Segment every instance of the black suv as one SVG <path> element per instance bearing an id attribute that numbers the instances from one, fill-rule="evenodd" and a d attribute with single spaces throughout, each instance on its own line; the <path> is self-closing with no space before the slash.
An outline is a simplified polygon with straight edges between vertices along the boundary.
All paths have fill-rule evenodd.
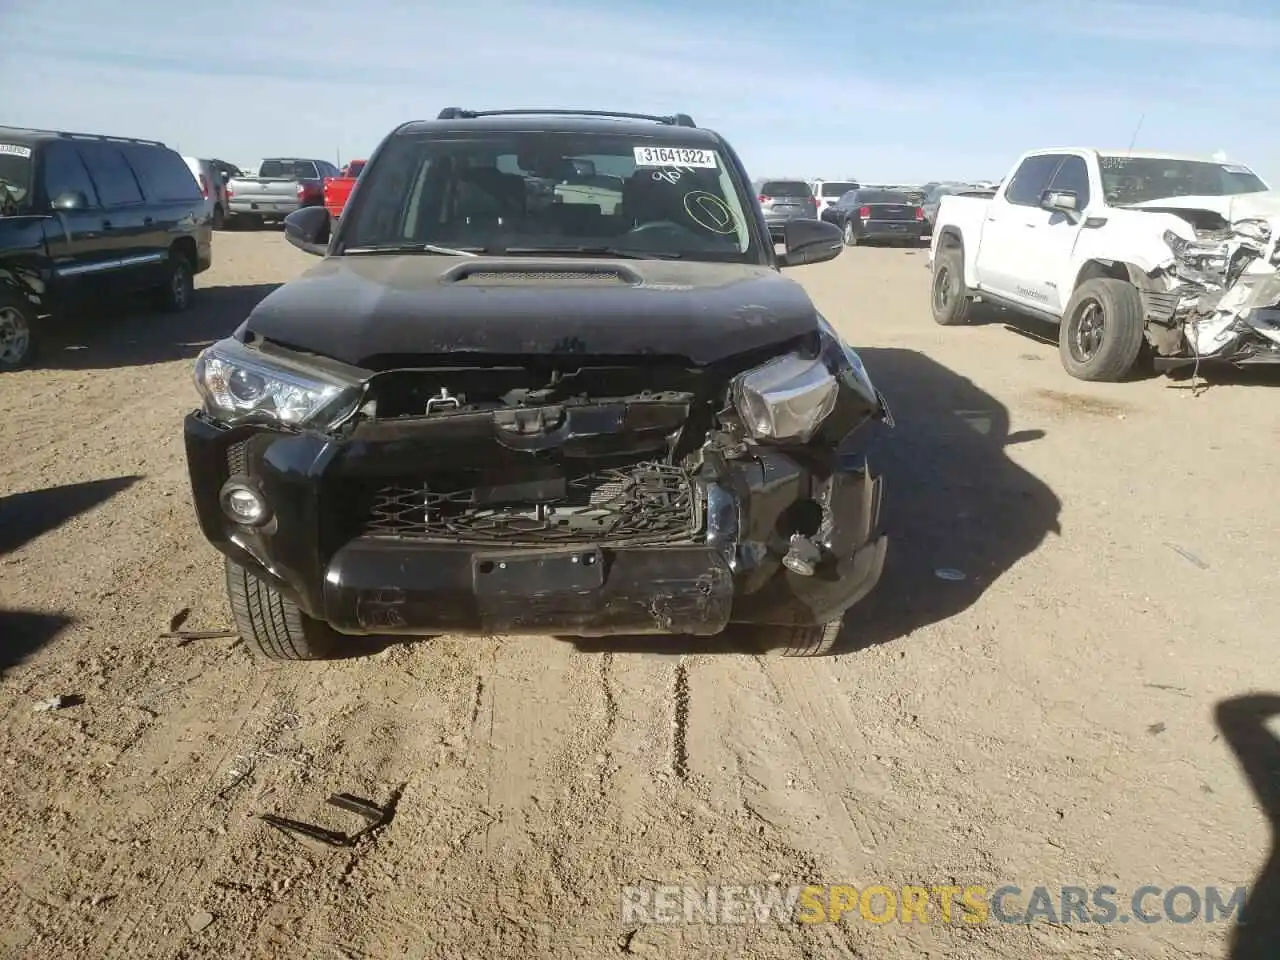
<path id="1" fill-rule="evenodd" d="M 203 408 L 185 418 L 185 442 L 195 507 L 205 536 L 225 555 L 226 583 L 237 629 L 252 647 L 270 658 L 307 659 L 336 654 L 355 636 L 463 633 L 715 635 L 732 623 L 768 649 L 806 655 L 831 649 L 845 611 L 877 584 L 886 551 L 880 527 L 881 482 L 867 465 L 866 448 L 890 414 L 857 355 L 822 318 L 802 287 L 777 268 L 831 260 L 843 249 L 838 229 L 813 218 L 785 223 L 786 253 L 777 255 L 742 163 L 724 139 L 687 118 L 554 111 L 463 111 L 450 107 L 434 121 L 403 124 L 382 140 L 334 231 L 324 208 L 301 209 L 285 220 L 288 240 L 323 260 L 264 299 L 232 336 L 204 350 L 195 367 Z"/>
<path id="2" fill-rule="evenodd" d="M 184 311 L 192 300 L 194 275 L 210 267 L 212 227 L 201 190 L 181 157 L 161 143 L 134 139 L 0 127 L 0 368 L 19 368 L 34 357 L 40 319 L 80 304 L 151 289 L 164 309 Z"/>

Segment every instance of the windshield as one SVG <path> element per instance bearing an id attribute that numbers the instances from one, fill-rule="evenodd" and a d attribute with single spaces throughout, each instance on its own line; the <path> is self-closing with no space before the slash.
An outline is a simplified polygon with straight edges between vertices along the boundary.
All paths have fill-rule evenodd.
<path id="1" fill-rule="evenodd" d="M 25 208 L 32 179 L 32 164 L 30 147 L 0 143 L 0 215 L 15 215 Z"/>
<path id="2" fill-rule="evenodd" d="M 391 139 L 367 173 L 355 208 L 345 217 L 340 244 L 342 250 L 430 245 L 483 253 L 611 253 L 730 262 L 762 262 L 741 195 L 723 156 L 714 150 L 688 147 L 627 135 L 536 132 L 487 133 L 463 140 L 407 135 Z"/>
<path id="3" fill-rule="evenodd" d="M 760 194 L 769 197 L 794 197 L 807 198 L 813 195 L 810 187 L 807 183 L 799 181 L 765 181 L 760 188 Z"/>
<path id="4" fill-rule="evenodd" d="M 1267 185 L 1247 167 L 1238 164 L 1165 158 L 1114 156 L 1099 156 L 1100 171 L 1104 195 L 1108 204 L 1123 205 L 1182 196 L 1226 196 L 1266 191 Z"/>
<path id="5" fill-rule="evenodd" d="M 271 160 L 264 160 L 260 166 L 258 176 L 264 178 L 312 179 L 316 177 L 317 171 L 313 162 L 305 160 L 275 159 Z"/>
<path id="6" fill-rule="evenodd" d="M 832 182 L 825 182 L 821 184 L 821 196 L 825 198 L 837 198 L 849 191 L 858 188 L 858 184 L 851 182 Z"/>
<path id="7" fill-rule="evenodd" d="M 899 204 L 906 205 L 910 202 L 905 194 L 897 192 L 885 191 L 863 191 L 858 194 L 858 201 L 862 203 L 887 204 Z"/>

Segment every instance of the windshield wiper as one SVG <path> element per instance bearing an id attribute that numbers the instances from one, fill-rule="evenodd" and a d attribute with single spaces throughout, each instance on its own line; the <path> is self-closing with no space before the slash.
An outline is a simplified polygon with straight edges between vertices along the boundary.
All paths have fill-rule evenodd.
<path id="1" fill-rule="evenodd" d="M 343 254 L 388 254 L 411 253 L 425 253 L 437 255 L 473 257 L 480 256 L 482 252 L 481 248 L 452 248 L 431 244 L 410 244 L 389 244 L 350 248 L 344 249 Z"/>
<path id="2" fill-rule="evenodd" d="M 684 254 L 678 252 L 662 251 L 658 252 L 650 251 L 629 250 L 612 246 L 598 245 L 567 245 L 563 246 L 526 246 L 508 247 L 501 250 L 502 255 L 553 254 L 577 254 L 607 256 L 626 259 L 659 259 L 670 260 L 683 258 Z"/>

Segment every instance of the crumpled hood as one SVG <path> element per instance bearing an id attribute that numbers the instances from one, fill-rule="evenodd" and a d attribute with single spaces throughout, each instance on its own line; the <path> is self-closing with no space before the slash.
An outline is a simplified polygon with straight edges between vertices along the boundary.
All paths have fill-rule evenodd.
<path id="1" fill-rule="evenodd" d="M 700 365 L 794 339 L 817 329 L 817 310 L 801 286 L 766 266 L 651 260 L 604 260 L 596 258 L 486 257 L 463 258 L 421 255 L 363 255 L 331 257 L 267 296 L 252 312 L 240 330 L 357 366 L 378 368 L 380 357 L 471 352 L 507 356 L 569 353 L 596 356 L 678 355 Z"/>
<path id="2" fill-rule="evenodd" d="M 1130 209 L 1175 210 L 1207 210 L 1218 214 L 1229 222 L 1245 219 L 1280 217 L 1280 191 L 1270 191 L 1224 196 L 1183 196 L 1151 200 L 1125 206 Z"/>

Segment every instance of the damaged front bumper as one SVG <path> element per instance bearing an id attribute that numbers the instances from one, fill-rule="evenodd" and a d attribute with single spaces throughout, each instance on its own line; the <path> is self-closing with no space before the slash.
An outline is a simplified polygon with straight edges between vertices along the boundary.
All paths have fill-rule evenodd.
<path id="1" fill-rule="evenodd" d="M 295 601 L 305 613 L 349 635 L 469 633 L 714 635 L 731 623 L 819 625 L 836 619 L 873 589 L 882 572 L 887 542 L 880 529 L 881 478 L 874 476 L 863 453 L 762 448 L 704 459 L 698 471 L 632 457 L 581 458 L 582 468 L 552 466 L 535 458 L 513 459 L 478 472 L 459 468 L 447 484 L 442 478 L 442 447 L 404 429 L 371 430 L 342 439 L 263 425 L 224 426 L 197 412 L 185 418 L 185 440 L 195 505 L 204 534 L 221 552 Z M 224 506 L 229 489 L 252 490 L 268 510 L 252 524 L 234 520 Z"/>
<path id="2" fill-rule="evenodd" d="M 1166 370 L 1209 362 L 1237 365 L 1280 364 L 1280 221 L 1253 218 L 1239 220 L 1220 230 L 1197 232 L 1197 240 L 1188 240 L 1170 231 L 1164 237 L 1174 255 L 1161 274 L 1166 290 L 1144 292 L 1150 340 L 1156 348 L 1155 369 Z"/>

